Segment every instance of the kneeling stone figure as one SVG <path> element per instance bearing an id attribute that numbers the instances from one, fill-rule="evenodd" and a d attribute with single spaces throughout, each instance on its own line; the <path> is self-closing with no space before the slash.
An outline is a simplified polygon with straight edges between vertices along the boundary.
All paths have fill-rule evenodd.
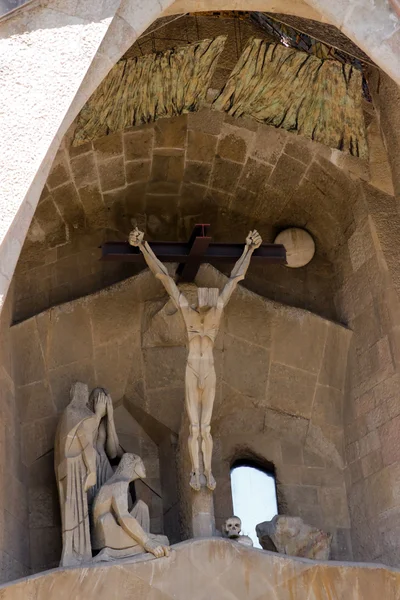
<path id="1" fill-rule="evenodd" d="M 139 499 L 129 513 L 128 502 L 129 484 L 136 479 L 145 478 L 146 474 L 144 464 L 139 456 L 127 453 L 122 456 L 120 462 L 114 474 L 100 489 L 94 501 L 93 510 L 93 550 L 102 550 L 93 560 L 98 561 L 105 561 L 133 556 L 141 553 L 150 552 L 157 558 L 169 555 L 169 539 L 162 535 L 154 535 L 149 533 L 150 519 L 147 505 Z"/>

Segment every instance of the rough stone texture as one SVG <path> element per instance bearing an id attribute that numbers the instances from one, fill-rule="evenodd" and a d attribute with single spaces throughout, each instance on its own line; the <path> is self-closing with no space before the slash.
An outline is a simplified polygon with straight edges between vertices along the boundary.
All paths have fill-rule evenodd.
<path id="1" fill-rule="evenodd" d="M 170 119 L 159 119 L 157 123 L 127 130 L 117 138 L 112 134 L 82 147 L 82 153 L 75 157 L 71 142 L 72 131 L 66 136 L 42 195 L 21 254 L 16 273 L 15 320 L 24 319 L 48 307 L 95 291 L 135 273 L 139 267 L 126 263 L 99 261 L 99 246 L 106 240 L 126 239 L 134 224 L 145 230 L 149 239 L 186 240 L 195 222 L 211 222 L 213 239 L 224 241 L 242 241 L 250 228 L 257 227 L 265 242 L 272 242 L 280 230 L 289 226 L 306 227 L 316 242 L 316 254 L 309 264 L 291 273 L 282 265 L 251 265 L 245 286 L 270 298 L 311 310 L 329 318 L 338 317 L 332 299 L 337 288 L 332 264 L 339 244 L 344 244 L 346 230 L 354 229 L 351 201 L 359 192 L 360 179 L 349 169 L 348 161 L 336 168 L 326 156 L 338 161 L 328 148 L 274 128 L 262 125 L 249 128 L 249 123 L 205 109 L 199 112 Z M 58 187 L 52 188 L 50 184 L 61 181 L 61 174 L 64 178 Z M 231 265 L 220 266 L 228 274 Z M 126 174 L 122 177 L 122 163 Z"/>
<path id="2" fill-rule="evenodd" d="M 339 247 L 336 268 L 341 286 L 335 298 L 341 318 L 349 324 L 354 333 L 350 349 L 344 416 L 347 469 L 346 479 L 351 521 L 354 558 L 358 560 L 381 560 L 388 564 L 398 564 L 400 554 L 396 539 L 399 528 L 399 502 L 397 494 L 399 461 L 397 416 L 400 412 L 398 397 L 399 383 L 398 325 L 400 314 L 398 294 L 397 258 L 393 249 L 399 226 L 396 198 L 365 184 L 362 194 L 353 207 L 356 227 L 348 236 L 347 243 Z"/>
<path id="3" fill-rule="evenodd" d="M 365 565 L 354 563 L 326 562 L 292 558 L 251 548 L 229 540 L 215 538 L 185 542 L 174 546 L 170 557 L 154 560 L 147 556 L 125 560 L 113 565 L 88 566 L 84 569 L 56 570 L 16 582 L 1 589 L 3 600 L 17 600 L 28 597 L 44 600 L 50 597 L 66 600 L 72 595 L 94 600 L 106 600 L 112 595 L 122 600 L 151 599 L 156 597 L 171 598 L 178 600 L 209 598 L 256 600 L 265 597 L 275 600 L 294 598 L 298 600 L 327 600 L 333 598 L 351 598 L 355 600 L 374 600 L 378 597 L 393 600 L 398 598 L 399 572 L 380 565 Z"/>
<path id="4" fill-rule="evenodd" d="M 282 554 L 319 560 L 329 560 L 330 556 L 332 536 L 317 528 L 307 525 L 301 518 L 282 515 L 276 515 L 272 520 L 261 523 L 256 526 L 256 530 L 257 536 L 262 547 L 266 550 L 275 550 Z"/>
<path id="5" fill-rule="evenodd" d="M 2 582 L 28 575 L 30 571 L 29 538 L 28 523 L 30 510 L 28 506 L 27 481 L 27 474 L 21 459 L 21 414 L 19 410 L 20 406 L 16 400 L 15 371 L 13 362 L 10 331 L 11 309 L 13 298 L 13 288 L 11 288 L 0 318 L 0 391 L 0 481 L 1 488 L 0 503 L 0 581 Z M 31 411 L 35 392 L 32 387 L 25 397 Z M 41 410 L 45 411 L 46 401 L 41 406 Z"/>
<path id="6" fill-rule="evenodd" d="M 237 458 L 255 457 L 276 465 L 280 510 L 305 518 L 313 525 L 326 529 L 336 536 L 338 529 L 348 530 L 350 524 L 347 512 L 344 475 L 343 432 L 340 423 L 343 407 L 342 383 L 346 369 L 346 354 L 351 335 L 348 330 L 302 310 L 286 307 L 264 299 L 239 286 L 228 305 L 215 346 L 217 387 L 212 426 L 215 448 L 213 462 L 217 487 L 214 497 L 217 528 L 232 513 L 229 465 Z M 23 425 L 23 455 L 29 474 L 33 473 L 44 455 L 52 451 L 57 415 L 67 404 L 70 383 L 85 377 L 89 386 L 101 385 L 107 387 L 115 404 L 122 403 L 142 429 L 138 437 L 149 436 L 154 443 L 137 449 L 126 446 L 122 435 L 121 447 L 144 457 L 150 487 L 160 494 L 156 512 L 150 502 L 150 518 L 158 519 L 178 505 L 173 486 L 174 468 L 172 463 L 170 476 L 161 482 L 163 447 L 167 448 L 172 436 L 179 434 L 184 406 L 183 380 L 186 360 L 185 333 L 178 312 L 171 315 L 170 304 L 161 286 L 147 270 L 137 276 L 88 297 L 52 309 L 12 327 L 14 341 L 24 340 L 14 347 L 15 359 L 24 378 L 18 388 L 17 400 L 22 413 L 31 408 L 32 398 L 25 390 L 32 384 L 45 392 L 40 408 Z M 227 278 L 209 266 L 202 266 L 196 284 L 206 287 L 223 287 Z M 53 524 L 31 529 L 32 540 L 43 531 L 57 541 L 59 532 Z M 35 540 L 35 566 L 46 567 L 45 550 Z M 332 371 L 326 363 L 331 360 L 331 342 L 333 338 L 335 351 L 343 358 Z M 61 323 L 70 323 L 68 344 L 62 343 L 63 335 L 56 335 Z M 165 534 L 174 541 L 171 531 L 180 530 L 175 516 L 175 523 L 164 522 Z M 351 547 L 347 544 L 334 558 L 351 557 Z M 30 358 L 39 350 L 44 359 L 35 365 Z M 290 338 L 291 351 L 284 354 L 283 337 Z M 85 348 L 81 360 L 75 360 L 75 348 Z M 251 377 L 237 378 L 238 364 L 243 375 L 249 368 Z M 54 479 L 50 477 L 44 482 L 54 490 Z M 298 358 L 304 348 L 308 349 L 300 363 Z M 187 469 L 181 481 L 187 487 Z M 138 430 L 136 425 L 130 435 L 131 440 Z M 167 331 L 174 331 L 176 335 L 171 339 Z M 311 521 L 307 514 L 313 510 L 314 515 Z M 184 443 L 186 448 L 187 432 L 185 428 Z M 315 345 L 309 351 L 310 339 Z M 290 376 L 274 376 L 282 372 Z"/>
<path id="7" fill-rule="evenodd" d="M 54 11 L 46 5 L 31 5 L 11 15 L 1 23 L 2 55 L 7 56 L 7 68 L 1 73 L 2 103 L 1 111 L 4 150 L 0 167 L 2 174 L 1 202 L 4 209 L 0 232 L 2 244 L 1 262 L 7 264 L 0 281 L 0 295 L 3 303 L 28 227 L 62 135 L 92 93 L 110 69 L 144 29 L 173 4 L 173 0 L 144 3 L 140 0 L 119 3 L 115 0 L 100 6 L 96 0 L 82 6 L 62 0 Z M 326 0 L 311 0 L 306 4 L 311 11 L 307 12 L 303 2 L 299 10 L 300 15 L 313 15 L 337 26 L 365 51 L 399 83 L 400 65 L 397 51 L 399 35 L 399 23 L 388 4 L 371 5 L 366 1 L 348 5 L 330 3 Z M 184 0 L 174 7 L 179 12 L 195 12 L 199 8 L 193 0 Z M 284 3 L 277 5 L 266 1 L 264 10 L 289 10 Z M 27 148 L 33 153 L 23 166 L 15 157 L 24 156 Z M 213 2 L 201 3 L 201 10 L 213 9 Z M 292 12 L 298 15 L 297 8 L 293 3 Z M 260 10 L 256 1 L 254 9 Z"/>
<path id="8" fill-rule="evenodd" d="M 34 3 L 1 23 L 2 53 L 7 57 L 0 75 L 2 133 L 0 204 L 3 208 L 0 227 L 1 249 L 0 303 L 4 303 L 4 296 L 39 197 L 57 151 L 56 162 L 26 242 L 32 249 L 20 264 L 14 287 L 21 316 L 38 313 L 45 307 L 82 295 L 132 274 L 129 268 L 99 266 L 97 246 L 105 239 L 123 238 L 131 226 L 132 215 L 156 237 L 177 236 L 177 223 L 187 237 L 193 221 L 221 213 L 220 239 L 243 234 L 248 205 L 265 221 L 281 227 L 309 225 L 321 257 L 334 267 L 335 286 L 321 284 L 328 263 L 321 261 L 316 271 L 287 279 L 280 271 L 254 272 L 254 287 L 275 298 L 306 307 L 338 317 L 354 329 L 344 411 L 347 465 L 345 472 L 354 534 L 352 539 L 356 558 L 399 563 L 399 479 L 396 445 L 383 445 L 394 437 L 385 421 L 399 416 L 399 306 L 396 292 L 397 207 L 392 196 L 365 185 L 361 194 L 359 179 L 368 179 L 364 165 L 346 163 L 346 170 L 358 179 L 353 188 L 347 175 L 313 145 L 307 149 L 292 135 L 290 143 L 268 127 L 255 131 L 253 124 L 240 122 L 254 140 L 254 157 L 262 166 L 246 161 L 240 181 L 249 181 L 248 189 L 239 184 L 234 196 L 199 184 L 212 175 L 213 162 L 188 161 L 180 191 L 187 207 L 179 220 L 175 217 L 178 199 L 174 194 L 146 194 L 147 179 L 102 194 L 92 164 L 121 158 L 121 145 L 112 139 L 108 150 L 99 142 L 68 155 L 67 139 L 59 149 L 60 137 L 112 65 L 169 2 L 121 2 L 118 17 L 110 23 L 118 2 L 76 4 L 59 1 L 58 10 Z M 17 365 L 13 375 L 10 359 L 8 316 L 1 324 L 2 393 L 6 395 L 4 438 L 8 448 L 3 487 L 7 500 L 2 506 L 6 542 L 1 545 L 3 581 L 25 573 L 30 563 L 35 571 L 55 563 L 60 554 L 57 510 L 53 507 L 54 483 L 51 454 L 57 411 L 62 410 L 72 380 L 83 379 L 93 386 L 103 377 L 119 399 L 125 390 L 130 399 L 122 409 L 152 434 L 151 443 L 141 455 L 157 463 L 157 444 L 160 449 L 159 461 L 170 465 L 176 436 L 176 408 L 180 405 L 179 384 L 167 392 L 173 403 L 166 430 L 147 417 L 147 405 L 164 406 L 162 388 L 146 394 L 141 359 L 137 332 L 93 349 L 82 362 L 75 361 L 73 347 L 57 351 L 65 363 L 50 368 L 37 351 L 39 344 L 47 358 L 49 346 L 63 343 L 50 337 L 49 312 L 36 315 L 34 336 L 25 338 L 35 345 L 31 358 L 22 344 L 17 347 L 28 367 L 26 375 Z M 336 387 L 326 395 L 328 407 L 321 406 L 320 381 L 311 420 L 274 410 L 223 385 L 220 394 L 242 408 L 237 419 L 226 417 L 227 426 L 237 429 L 231 446 L 221 442 L 215 452 L 226 493 L 215 499 L 217 520 L 230 515 L 229 468 L 232 455 L 244 455 L 252 434 L 250 451 L 279 464 L 281 506 L 295 506 L 308 522 L 335 517 L 334 556 L 350 556 L 349 523 L 343 481 L 343 435 L 335 408 Z M 310 0 L 307 6 L 300 2 L 290 5 L 291 12 L 335 22 L 356 41 L 394 75 L 389 59 L 398 55 L 398 21 L 394 20 L 388 4 L 329 3 L 324 0 Z M 223 121 L 218 113 L 209 118 L 206 111 L 190 115 L 188 128 L 217 137 L 227 125 L 239 130 L 234 120 Z M 170 492 L 161 500 L 154 492 L 154 503 L 166 522 L 176 507 L 176 497 Z M 29 487 L 30 541 L 27 535 L 23 486 Z M 269 326 L 253 331 L 254 340 L 269 340 Z M 18 407 L 22 418 L 23 458 L 29 469 L 20 460 Z M 195 1 L 184 0 L 174 10 L 197 11 Z M 148 300 L 161 296 L 158 287 L 147 282 Z M 79 156 L 88 164 L 86 175 L 72 159 Z M 266 4 L 264 10 L 289 10 L 289 5 Z M 264 165 L 267 184 L 256 195 Z M 13 382 L 18 375 L 19 379 L 16 405 L 13 399 Z M 40 380 L 24 382 L 37 367 Z M 152 157 L 153 132 L 147 134 L 151 140 L 147 156 Z M 269 224 L 263 235 L 275 235 Z M 125 156 L 125 165 L 139 158 Z M 336 313 L 330 301 L 335 290 Z M 106 369 L 112 359 L 115 373 Z M 86 340 L 78 346 L 86 353 Z M 137 300 L 146 296 L 137 289 Z M 214 6 L 202 3 L 202 11 Z M 31 560 L 25 555 L 30 544 Z M 228 204 L 235 210 L 223 212 Z M 141 130 L 125 133 L 136 136 Z"/>

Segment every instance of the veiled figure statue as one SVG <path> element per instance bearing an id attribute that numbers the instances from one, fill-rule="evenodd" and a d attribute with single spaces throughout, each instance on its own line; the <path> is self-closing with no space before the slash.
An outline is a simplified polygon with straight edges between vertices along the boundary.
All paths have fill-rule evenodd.
<path id="1" fill-rule="evenodd" d="M 90 407 L 88 385 L 78 382 L 72 385 L 70 392 L 70 402 L 63 413 L 58 426 L 55 443 L 55 471 L 59 492 L 62 526 L 63 549 L 60 566 L 75 566 L 92 559 L 89 517 L 89 504 L 95 495 L 92 491 L 98 489 L 113 473 L 109 460 L 115 457 L 120 449 L 114 423 L 111 399 L 105 390 L 96 387 L 91 396 L 93 411 Z"/>
<path id="2" fill-rule="evenodd" d="M 139 499 L 135 504 L 130 512 L 128 507 L 129 484 L 139 478 L 144 479 L 146 475 L 144 464 L 140 457 L 126 452 L 122 457 L 120 462 L 114 474 L 101 488 L 94 501 L 93 510 L 93 548 L 101 551 L 95 560 L 109 560 L 128 557 L 141 553 L 150 552 L 157 558 L 169 555 L 169 542 L 166 536 L 149 534 L 150 522 L 148 506 Z"/>

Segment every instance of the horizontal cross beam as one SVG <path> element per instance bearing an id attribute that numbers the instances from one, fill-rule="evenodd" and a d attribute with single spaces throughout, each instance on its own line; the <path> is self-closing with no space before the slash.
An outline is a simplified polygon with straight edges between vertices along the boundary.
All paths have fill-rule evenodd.
<path id="1" fill-rule="evenodd" d="M 107 242 L 102 245 L 102 259 L 109 261 L 144 263 L 144 258 L 138 247 L 131 246 L 128 242 Z M 150 245 L 158 258 L 166 262 L 173 262 L 184 263 L 190 259 L 190 250 L 191 248 L 187 242 L 151 242 Z M 243 252 L 244 244 L 236 243 L 231 244 L 221 243 L 211 243 L 201 258 L 201 262 L 209 263 L 218 262 L 231 262 L 237 260 Z M 286 263 L 286 254 L 285 247 L 280 244 L 262 244 L 259 248 L 255 250 L 252 256 L 252 262 L 281 263 Z"/>
<path id="2" fill-rule="evenodd" d="M 189 242 L 151 242 L 150 246 L 157 257 L 164 262 L 178 262 L 177 275 L 181 281 L 194 281 L 201 263 L 217 264 L 221 262 L 230 262 L 238 260 L 243 252 L 243 244 L 211 243 L 212 238 L 208 236 L 209 225 L 199 224 L 194 227 Z M 146 264 L 143 255 L 139 248 L 132 246 L 127 242 L 108 242 L 102 245 L 102 259 L 109 261 L 120 261 Z M 284 246 L 279 244 L 263 244 L 252 254 L 252 262 L 286 263 L 286 252 Z"/>

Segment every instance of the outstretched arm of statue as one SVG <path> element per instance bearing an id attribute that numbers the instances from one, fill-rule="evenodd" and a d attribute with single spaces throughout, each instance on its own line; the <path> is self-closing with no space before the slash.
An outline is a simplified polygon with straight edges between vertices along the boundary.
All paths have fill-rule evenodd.
<path id="1" fill-rule="evenodd" d="M 137 228 L 135 228 L 129 235 L 129 242 L 132 246 L 139 247 L 149 268 L 152 272 L 162 283 L 173 302 L 175 306 L 179 309 L 179 298 L 180 292 L 174 280 L 169 274 L 167 269 L 163 263 L 156 257 L 150 246 L 144 239 L 144 233 Z"/>
<path id="2" fill-rule="evenodd" d="M 249 266 L 252 255 L 255 249 L 259 248 L 262 243 L 262 239 L 259 233 L 255 230 L 250 231 L 246 239 L 246 243 L 242 255 L 236 263 L 232 271 L 228 282 L 222 291 L 220 296 L 225 306 L 229 300 L 239 281 L 244 279 Z"/>
<path id="3" fill-rule="evenodd" d="M 156 557 L 168 556 L 169 552 L 169 548 L 161 545 L 156 541 L 151 539 L 141 526 L 137 520 L 129 513 L 127 499 L 125 496 L 113 496 L 112 506 L 118 522 L 121 527 L 128 535 L 148 552 L 152 553 Z"/>

